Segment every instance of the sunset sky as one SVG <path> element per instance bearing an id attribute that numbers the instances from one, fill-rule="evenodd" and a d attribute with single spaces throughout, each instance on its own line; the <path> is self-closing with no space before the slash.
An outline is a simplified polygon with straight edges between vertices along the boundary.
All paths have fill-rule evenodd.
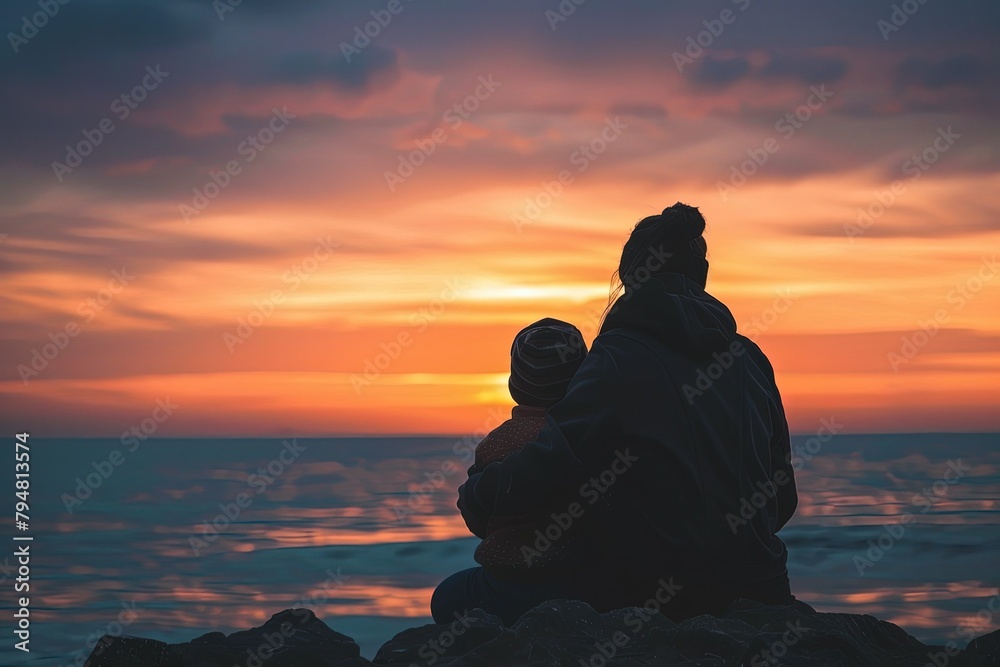
<path id="1" fill-rule="evenodd" d="M 773 361 L 793 432 L 811 433 L 832 417 L 848 431 L 1000 430 L 1000 196 L 1000 3 L 983 0 L 904 2 L 912 15 L 886 1 L 562 2 L 530 2 L 246 0 L 237 6 L 208 0 L 72 1 L 42 21 L 38 2 L 4 2 L 0 12 L 0 127 L 4 137 L 0 154 L 0 421 L 8 434 L 115 437 L 151 418 L 158 436 L 472 432 L 497 425 L 512 403 L 506 388 L 511 337 L 523 326 L 546 315 L 574 322 L 593 340 L 622 246 L 635 222 L 679 200 L 699 207 L 708 221 L 709 292 L 720 298 Z"/>

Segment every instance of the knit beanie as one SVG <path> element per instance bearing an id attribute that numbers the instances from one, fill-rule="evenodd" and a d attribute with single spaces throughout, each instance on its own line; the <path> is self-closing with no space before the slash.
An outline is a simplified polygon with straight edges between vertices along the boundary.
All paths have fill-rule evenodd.
<path id="1" fill-rule="evenodd" d="M 519 405 L 539 407 L 552 407 L 564 397 L 571 380 L 587 353 L 586 344 L 580 331 L 574 325 L 552 318 L 544 318 L 521 330 L 514 339 L 511 351 L 511 371 L 509 383 L 510 394 Z"/>

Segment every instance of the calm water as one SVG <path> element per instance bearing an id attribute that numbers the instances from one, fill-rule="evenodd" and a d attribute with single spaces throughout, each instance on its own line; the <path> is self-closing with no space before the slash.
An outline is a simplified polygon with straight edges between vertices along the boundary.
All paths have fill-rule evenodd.
<path id="1" fill-rule="evenodd" d="M 32 664 L 82 664 L 90 635 L 119 632 L 182 642 L 210 630 L 232 631 L 259 624 L 273 613 L 292 606 L 309 606 L 332 627 L 355 638 L 368 658 L 396 631 L 429 621 L 428 602 L 434 585 L 450 572 L 473 565 L 474 538 L 470 538 L 453 504 L 468 461 L 456 437 L 297 439 L 298 453 L 278 439 L 148 441 L 131 452 L 116 440 L 32 440 Z M 798 474 L 801 506 L 784 532 L 794 593 L 820 610 L 872 614 L 898 624 L 924 642 L 963 641 L 959 623 L 975 626 L 980 634 L 1000 628 L 1000 615 L 983 611 L 1000 584 L 1000 434 L 923 434 L 919 435 L 838 435 L 812 453 Z M 111 475 L 69 512 L 65 503 L 87 479 L 115 451 L 123 453 Z M 5 630 L 0 664 L 22 664 L 26 659 Z M 13 579 L 0 569 L 5 616 L 13 596 Z M 883 524 L 898 524 L 907 511 L 916 518 L 892 538 Z M 234 519 L 220 518 L 218 532 L 205 526 L 221 514 L 220 503 Z M 0 567 L 11 565 L 14 546 L 0 551 Z M 880 538 L 887 551 L 866 553 Z"/>

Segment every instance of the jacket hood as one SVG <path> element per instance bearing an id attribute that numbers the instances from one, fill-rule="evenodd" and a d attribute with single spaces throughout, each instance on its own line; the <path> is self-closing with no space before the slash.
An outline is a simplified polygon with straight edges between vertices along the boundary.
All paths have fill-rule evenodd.
<path id="1" fill-rule="evenodd" d="M 631 287 L 613 305 L 601 329 L 601 333 L 618 328 L 639 330 L 651 335 L 678 352 L 694 356 L 704 356 L 728 347 L 736 335 L 736 322 L 728 308 L 694 282 L 677 273 L 654 274 L 642 284 Z"/>

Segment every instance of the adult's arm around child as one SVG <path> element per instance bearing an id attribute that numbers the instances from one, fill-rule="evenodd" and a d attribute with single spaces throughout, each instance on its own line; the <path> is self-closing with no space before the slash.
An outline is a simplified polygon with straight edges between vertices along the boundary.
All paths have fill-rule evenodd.
<path id="1" fill-rule="evenodd" d="M 471 468 L 469 479 L 459 489 L 458 506 L 467 525 L 474 534 L 484 536 L 491 517 L 524 515 L 549 506 L 563 496 L 570 503 L 576 488 L 587 479 L 587 474 L 602 458 L 602 452 L 613 450 L 621 428 L 617 404 L 623 397 L 623 379 L 610 348 L 599 338 L 571 382 L 565 398 L 552 408 L 537 439 L 500 462 L 489 464 L 480 473 Z"/>

